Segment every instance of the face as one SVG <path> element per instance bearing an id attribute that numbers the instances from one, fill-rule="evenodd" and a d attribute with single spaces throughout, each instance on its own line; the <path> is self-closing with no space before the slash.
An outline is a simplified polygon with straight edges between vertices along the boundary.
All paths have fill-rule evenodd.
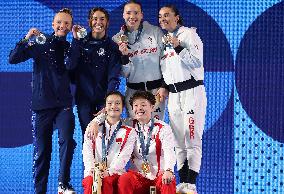
<path id="1" fill-rule="evenodd" d="M 105 109 L 108 116 L 110 117 L 119 119 L 123 109 L 123 103 L 121 97 L 117 95 L 109 95 L 106 99 L 106 105 Z"/>
<path id="2" fill-rule="evenodd" d="M 95 11 L 91 19 L 90 23 L 92 30 L 93 33 L 104 34 L 105 34 L 105 32 L 108 26 L 108 21 L 104 13 L 100 11 Z"/>
<path id="3" fill-rule="evenodd" d="M 130 30 L 136 30 L 138 29 L 142 19 L 143 19 L 143 14 L 141 8 L 138 4 L 131 3 L 126 5 L 125 4 L 123 15 L 123 17 L 125 21 L 125 23 L 129 29 Z"/>
<path id="4" fill-rule="evenodd" d="M 135 119 L 136 119 L 140 122 L 144 123 L 145 124 L 149 122 L 151 118 L 151 115 L 154 110 L 154 105 L 152 105 L 148 100 L 141 98 L 137 98 L 139 99 L 135 99 L 133 103 L 133 107 L 132 107 Z"/>
<path id="5" fill-rule="evenodd" d="M 72 25 L 72 18 L 69 14 L 65 13 L 60 13 L 56 14 L 52 23 L 52 28 L 54 29 L 55 35 L 61 37 L 61 36 L 65 36 L 70 32 Z"/>
<path id="6" fill-rule="evenodd" d="M 159 12 L 159 23 L 161 28 L 170 32 L 172 32 L 176 29 L 178 20 L 179 20 L 179 15 L 175 16 L 175 13 L 170 9 L 172 8 L 163 7 L 165 8 L 161 8 Z"/>

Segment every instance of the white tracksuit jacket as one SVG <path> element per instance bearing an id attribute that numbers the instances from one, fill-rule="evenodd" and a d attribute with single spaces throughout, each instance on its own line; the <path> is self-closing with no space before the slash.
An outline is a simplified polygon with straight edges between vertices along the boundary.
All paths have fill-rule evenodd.
<path id="1" fill-rule="evenodd" d="M 123 123 L 121 127 L 117 133 L 115 138 L 109 150 L 107 157 L 107 165 L 110 175 L 116 174 L 120 175 L 125 172 L 125 166 L 131 157 L 137 136 L 136 131 L 132 128 L 128 126 Z M 83 160 L 85 169 L 84 172 L 84 177 L 89 176 L 94 168 L 96 162 L 102 162 L 102 146 L 103 128 L 102 124 L 99 129 L 98 136 L 95 141 L 93 141 L 87 137 L 87 133 L 85 133 L 84 141 L 83 146 Z M 116 128 L 119 122 L 114 125 L 110 126 L 106 121 L 104 121 L 106 128 L 106 135 L 105 142 L 107 147 L 108 143 L 108 140 L 111 136 L 113 132 Z"/>
<path id="2" fill-rule="evenodd" d="M 146 21 L 144 21 L 141 35 L 139 39 L 134 45 L 128 44 L 130 48 L 129 51 L 129 58 L 130 62 L 127 64 L 122 66 L 122 75 L 127 78 L 127 82 L 132 83 L 137 83 L 158 80 L 162 78 L 162 75 L 160 65 L 160 61 L 161 53 L 163 48 L 162 39 L 163 33 L 159 27 L 151 25 Z M 126 106 L 131 117 L 133 116 L 129 103 L 129 99 L 136 90 L 131 89 L 127 87 L 126 94 Z M 155 113 L 162 121 L 164 116 L 165 103 L 161 103 L 160 105 Z M 129 43 L 134 43 L 138 30 L 127 33 Z M 113 36 L 113 40 L 118 43 L 118 38 L 121 34 L 125 33 L 122 29 L 120 32 Z M 157 89 L 149 90 L 154 94 L 156 93 Z"/>
<path id="3" fill-rule="evenodd" d="M 204 85 L 200 85 L 193 88 L 175 93 L 169 92 L 168 107 L 171 127 L 172 127 L 177 143 L 176 149 L 178 169 L 181 169 L 186 158 L 188 158 L 189 168 L 199 173 L 201 163 L 202 151 L 202 137 L 205 123 L 205 119 L 207 100 Z M 161 58 L 161 70 L 166 84 L 174 84 L 186 81 L 193 77 L 196 80 L 204 80 L 203 53 L 203 44 L 200 38 L 196 32 L 196 28 L 189 28 L 182 26 L 175 33 L 175 35 L 178 39 L 183 49 L 178 55 L 173 47 L 166 47 Z M 168 33 L 172 36 L 173 36 L 173 33 Z"/>
<path id="4" fill-rule="evenodd" d="M 153 180 L 161 173 L 169 169 L 174 173 L 174 167 L 176 163 L 176 158 L 174 149 L 174 145 L 176 145 L 174 136 L 171 128 L 169 125 L 162 121 L 154 118 L 154 126 L 151 137 L 149 151 L 148 159 L 150 166 L 150 173 L 144 174 L 142 170 L 142 163 L 143 163 L 141 150 L 140 147 L 140 141 L 138 135 L 139 130 L 138 127 L 138 121 L 131 119 L 126 119 L 126 123 L 130 126 L 134 128 L 137 134 L 137 138 L 132 156 L 132 161 L 133 165 L 132 166 L 133 170 L 140 172 L 143 176 L 149 179 Z M 143 144 L 147 145 L 148 131 L 152 123 L 151 124 L 151 120 L 149 123 L 142 126 L 140 124 L 140 128 L 143 132 L 145 139 Z M 99 124 L 105 121 L 105 114 L 101 114 L 95 118 L 95 122 Z"/>

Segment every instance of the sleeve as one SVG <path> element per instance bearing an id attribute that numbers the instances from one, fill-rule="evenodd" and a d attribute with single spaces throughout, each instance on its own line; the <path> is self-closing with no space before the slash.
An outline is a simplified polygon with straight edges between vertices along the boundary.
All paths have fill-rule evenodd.
<path id="1" fill-rule="evenodd" d="M 78 40 L 74 38 L 73 37 L 71 45 L 68 50 L 65 57 L 64 62 L 66 69 L 71 70 L 75 68 L 78 64 L 79 63 L 82 50 L 83 46 L 83 40 Z"/>
<path id="2" fill-rule="evenodd" d="M 95 159 L 93 151 L 93 141 L 87 137 L 87 133 L 85 133 L 84 138 L 82 154 L 83 154 L 84 172 L 84 177 L 85 177 L 89 176 L 92 170 L 94 169 Z"/>
<path id="3" fill-rule="evenodd" d="M 23 62 L 31 58 L 30 51 L 29 53 L 30 47 L 28 45 L 28 40 L 24 39 L 23 39 L 17 43 L 15 48 L 12 50 L 11 51 L 9 55 L 9 63 L 12 64 L 17 64 L 21 62 Z"/>
<path id="4" fill-rule="evenodd" d="M 137 134 L 135 130 L 133 128 L 127 127 L 129 131 L 129 135 L 125 137 L 126 139 L 127 137 L 126 142 L 123 148 L 120 152 L 117 158 L 118 159 L 113 160 L 110 166 L 109 171 L 110 175 L 113 175 L 114 173 L 121 172 L 120 174 L 123 173 L 125 167 L 128 161 L 130 160 L 132 152 L 133 152 L 134 146 L 137 139 Z M 127 132 L 126 133 L 127 135 Z"/>
<path id="5" fill-rule="evenodd" d="M 189 32 L 185 32 L 188 33 L 188 36 L 186 36 L 186 42 L 182 43 L 182 47 L 184 46 L 185 48 L 180 51 L 179 55 L 182 61 L 190 68 L 198 68 L 203 66 L 203 44 L 200 38 L 196 32 L 195 31 L 191 31 Z"/>
<path id="6" fill-rule="evenodd" d="M 157 38 L 156 36 L 157 40 L 157 43 L 161 50 L 161 52 L 164 48 L 164 45 L 162 41 L 163 36 L 164 34 L 160 28 L 158 26 L 157 28 Z"/>
<path id="7" fill-rule="evenodd" d="M 164 154 L 164 170 L 171 169 L 173 173 L 174 171 L 174 167 L 176 163 L 176 157 L 174 149 L 175 141 L 173 133 L 171 127 L 168 125 L 164 125 L 163 129 L 161 132 L 161 139 L 162 147 Z"/>
<path id="8" fill-rule="evenodd" d="M 111 48 L 112 46 L 110 55 L 111 54 L 109 63 L 108 74 L 108 92 L 117 90 L 120 83 L 120 73 L 121 69 L 120 60 L 121 55 L 117 45 L 113 42 L 112 41 Z"/>
<path id="9" fill-rule="evenodd" d="M 99 125 L 105 121 L 106 119 L 106 114 L 104 113 L 102 113 L 98 115 L 90 122 L 95 122 Z"/>

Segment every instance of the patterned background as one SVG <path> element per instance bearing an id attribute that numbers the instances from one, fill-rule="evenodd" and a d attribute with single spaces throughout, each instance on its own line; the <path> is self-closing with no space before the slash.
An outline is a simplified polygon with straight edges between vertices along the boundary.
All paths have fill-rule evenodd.
<path id="1" fill-rule="evenodd" d="M 195 26 L 204 44 L 205 83 L 208 100 L 206 127 L 203 140 L 203 151 L 202 168 L 198 181 L 198 193 L 284 193 L 283 157 L 284 153 L 284 85 L 284 2 L 279 0 L 213 0 L 171 1 L 155 0 L 142 2 L 144 11 L 144 18 L 153 24 L 157 24 L 157 18 L 158 8 L 167 3 L 174 3 L 179 8 L 186 26 Z M 87 27 L 87 14 L 89 9 L 95 6 L 103 6 L 111 13 L 110 36 L 118 31 L 122 23 L 122 7 L 123 1 L 82 1 L 76 0 L 62 1 L 28 0 L 24 1 L 14 0 L 6 1 L 0 0 L 0 23 L 2 27 L 0 34 L 0 173 L 0 193 L 6 194 L 19 193 L 33 193 L 32 174 L 32 145 L 30 101 L 31 93 L 30 87 L 32 66 L 31 61 L 12 66 L 8 62 L 9 52 L 31 27 L 36 27 L 45 32 L 52 33 L 51 23 L 55 12 L 63 7 L 73 8 L 74 22 Z M 71 182 L 78 192 L 82 193 L 81 182 L 83 174 L 82 163 L 80 127 L 76 119 L 75 139 L 77 143 L 72 166 Z M 56 193 L 58 183 L 57 178 L 59 162 L 57 133 L 55 129 L 53 140 L 53 152 L 48 187 L 48 193 Z M 120 90 L 125 90 L 123 78 Z"/>

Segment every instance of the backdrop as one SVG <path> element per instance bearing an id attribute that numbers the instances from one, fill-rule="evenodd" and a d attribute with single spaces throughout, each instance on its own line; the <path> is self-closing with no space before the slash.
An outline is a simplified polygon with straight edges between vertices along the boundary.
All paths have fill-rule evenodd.
<path id="1" fill-rule="evenodd" d="M 283 155 L 284 131 L 284 53 L 284 2 L 279 0 L 212 0 L 172 1 L 155 0 L 142 2 L 144 11 L 144 18 L 157 26 L 158 8 L 167 3 L 174 3 L 179 9 L 186 26 L 195 26 L 204 44 L 204 50 L 205 84 L 208 101 L 205 132 L 203 138 L 203 154 L 201 171 L 198 181 L 198 189 L 200 194 L 225 193 L 284 193 Z M 22 1 L 16 0 L 5 1 L 0 0 L 0 9 L 0 106 L 0 193 L 6 194 L 19 193 L 33 193 L 32 172 L 32 151 L 31 114 L 30 107 L 32 60 L 16 65 L 9 65 L 8 60 L 9 52 L 31 27 L 36 27 L 47 34 L 52 32 L 51 24 L 55 11 L 67 6 L 73 10 L 74 22 L 87 27 L 87 14 L 89 9 L 95 6 L 105 7 L 110 13 L 111 17 L 109 32 L 110 36 L 117 32 L 123 23 L 122 16 L 122 6 L 125 1 L 113 0 L 82 1 L 76 0 L 63 1 L 29 0 Z M 72 165 L 71 182 L 78 192 L 82 193 L 81 181 L 83 176 L 81 146 L 82 140 L 80 127 L 77 118 L 76 123 L 75 137 L 77 144 Z M 56 193 L 58 182 L 57 178 L 59 163 L 57 129 L 53 136 L 53 150 L 48 187 L 48 193 Z M 122 78 L 120 90 L 124 91 L 125 82 Z M 70 34 L 67 40 L 72 40 Z M 76 115 L 76 106 L 73 111 Z"/>

